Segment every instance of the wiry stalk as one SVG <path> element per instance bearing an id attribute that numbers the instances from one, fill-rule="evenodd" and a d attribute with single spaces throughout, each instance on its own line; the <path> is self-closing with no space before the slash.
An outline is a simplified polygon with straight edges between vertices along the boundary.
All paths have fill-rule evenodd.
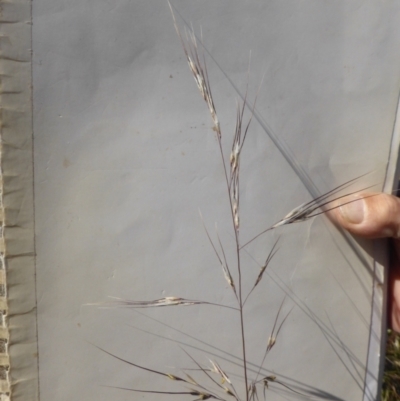
<path id="1" fill-rule="evenodd" d="M 204 222 L 201 212 L 200 213 L 200 217 L 201 217 L 206 234 L 213 249 L 222 267 L 225 278 L 228 283 L 232 289 L 234 293 L 236 298 L 238 299 L 235 284 L 228 265 L 224 250 L 223 249 L 222 245 L 217 232 L 217 236 L 219 241 L 220 246 L 222 250 L 224 260 L 222 260 L 209 234 Z"/>
<path id="2" fill-rule="evenodd" d="M 285 296 L 278 310 L 273 326 L 271 333 L 268 340 L 265 353 L 261 363 L 255 380 L 254 383 L 257 384 L 258 375 L 259 376 L 265 361 L 267 355 L 271 349 L 272 349 L 276 342 L 276 340 L 281 329 L 284 323 L 291 312 L 292 308 L 280 324 L 276 333 L 275 332 L 276 325 L 282 308 L 286 298 Z"/>
<path id="3" fill-rule="evenodd" d="M 262 279 L 265 271 L 267 268 L 272 259 L 278 250 L 276 249 L 275 249 L 278 242 L 279 240 L 279 236 L 268 255 L 264 264 L 260 267 L 260 271 L 254 284 L 252 288 L 246 297 L 244 304 L 245 304 L 247 300 L 253 291 Z"/>

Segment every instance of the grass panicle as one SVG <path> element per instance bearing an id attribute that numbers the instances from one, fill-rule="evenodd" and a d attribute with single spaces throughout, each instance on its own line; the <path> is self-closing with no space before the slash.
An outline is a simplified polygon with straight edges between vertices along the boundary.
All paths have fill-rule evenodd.
<path id="1" fill-rule="evenodd" d="M 180 369 L 180 375 L 154 369 L 128 361 L 98 347 L 102 351 L 118 360 L 144 372 L 163 377 L 184 387 L 182 391 L 160 391 L 156 389 L 143 389 L 114 387 L 122 390 L 160 395 L 191 396 L 193 401 L 212 399 L 224 401 L 230 400 L 243 401 L 258 401 L 262 397 L 267 400 L 267 390 L 272 386 L 278 386 L 307 398 L 308 396 L 292 388 L 273 374 L 265 375 L 264 363 L 274 347 L 282 330 L 294 307 L 293 305 L 285 315 L 282 311 L 287 297 L 283 299 L 275 316 L 271 331 L 265 334 L 265 349 L 257 369 L 249 369 L 246 352 L 246 330 L 244 322 L 245 306 L 250 296 L 263 280 L 266 271 L 278 251 L 279 236 L 274 243 L 254 280 L 251 288 L 245 296 L 242 284 L 242 250 L 249 254 L 245 247 L 262 235 L 276 228 L 294 223 L 303 222 L 353 201 L 344 199 L 358 191 L 342 194 L 346 190 L 364 175 L 354 178 L 318 197 L 295 208 L 280 220 L 242 245 L 240 238 L 240 180 L 241 156 L 244 144 L 249 132 L 254 113 L 258 92 L 251 107 L 248 102 L 248 84 L 244 96 L 236 106 L 236 123 L 230 148 L 229 165 L 225 161 L 222 131 L 213 97 L 204 54 L 199 46 L 193 30 L 187 29 L 182 34 L 176 21 L 173 9 L 170 5 L 174 26 L 182 46 L 191 73 L 198 89 L 209 110 L 220 153 L 226 188 L 234 241 L 234 258 L 228 258 L 216 225 L 215 230 L 216 240 L 213 240 L 200 211 L 200 216 L 206 235 L 219 264 L 222 268 L 224 278 L 235 297 L 236 307 L 205 301 L 188 299 L 181 297 L 172 296 L 146 301 L 136 301 L 117 298 L 99 306 L 112 307 L 145 308 L 180 306 L 193 306 L 210 305 L 234 310 L 240 325 L 240 338 L 241 358 L 241 374 L 232 374 L 213 359 L 209 359 L 210 366 L 203 365 L 186 350 L 182 349 L 195 368 Z M 247 109 L 250 117 L 246 121 Z"/>

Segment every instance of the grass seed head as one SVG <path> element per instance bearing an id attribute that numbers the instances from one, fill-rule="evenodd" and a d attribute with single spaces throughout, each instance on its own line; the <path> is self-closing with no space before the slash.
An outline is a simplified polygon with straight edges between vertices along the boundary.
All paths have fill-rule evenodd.
<path id="1" fill-rule="evenodd" d="M 270 351 L 275 344 L 276 342 L 276 338 L 271 336 L 271 338 L 270 336 L 268 342 L 267 347 L 267 351 Z"/>

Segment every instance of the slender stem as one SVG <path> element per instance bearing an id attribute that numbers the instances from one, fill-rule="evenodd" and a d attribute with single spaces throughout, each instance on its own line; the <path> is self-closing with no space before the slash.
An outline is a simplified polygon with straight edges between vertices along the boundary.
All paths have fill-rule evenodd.
<path id="1" fill-rule="evenodd" d="M 238 267 L 239 299 L 239 306 L 241 326 L 242 349 L 243 355 L 244 377 L 245 381 L 246 393 L 246 401 L 249 401 L 248 382 L 247 371 L 246 348 L 245 339 L 244 326 L 243 311 L 242 288 L 241 272 L 240 259 L 240 248 L 238 234 L 237 230 L 235 230 L 236 243 L 237 259 Z"/>
<path id="2" fill-rule="evenodd" d="M 239 300 L 238 298 L 240 315 L 241 333 L 243 361 L 244 374 L 246 397 L 246 401 L 249 401 L 249 399 L 247 369 L 246 348 L 244 329 L 243 303 L 242 296 L 241 264 L 240 263 L 240 249 L 239 234 L 237 229 L 236 229 L 231 196 L 230 191 L 230 186 L 224 157 L 223 152 L 221 140 L 221 135 L 217 134 L 220 151 L 224 170 L 226 183 L 228 191 L 228 195 L 232 220 L 233 227 L 235 235 L 236 249 L 237 258 L 238 274 L 238 292 Z"/>

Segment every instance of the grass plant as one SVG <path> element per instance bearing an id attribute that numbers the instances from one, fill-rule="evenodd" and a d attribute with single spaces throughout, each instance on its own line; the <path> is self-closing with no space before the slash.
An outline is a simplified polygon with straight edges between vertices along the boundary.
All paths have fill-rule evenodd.
<path id="1" fill-rule="evenodd" d="M 197 43 L 196 37 L 191 30 L 180 31 L 171 7 L 176 31 L 182 45 L 189 67 L 199 91 L 210 113 L 221 159 L 227 196 L 226 202 L 229 207 L 232 233 L 234 243 L 235 263 L 228 262 L 229 258 L 217 230 L 212 235 L 201 216 L 206 236 L 221 268 L 226 281 L 236 300 L 236 307 L 200 300 L 196 300 L 173 296 L 147 301 L 134 301 L 116 298 L 107 305 L 112 306 L 134 308 L 145 308 L 181 306 L 189 307 L 207 305 L 235 310 L 240 323 L 241 377 L 231 377 L 223 364 L 216 360 L 210 360 L 209 365 L 205 365 L 193 357 L 186 349 L 182 349 L 192 366 L 190 369 L 181 369 L 181 374 L 172 373 L 137 364 L 100 348 L 104 352 L 125 363 L 151 375 L 159 376 L 177 383 L 180 387 L 175 391 L 163 391 L 152 388 L 135 388 L 115 387 L 120 389 L 138 393 L 181 396 L 191 396 L 193 401 L 212 399 L 224 401 L 232 399 L 238 401 L 257 401 L 262 398 L 267 399 L 266 393 L 271 385 L 280 386 L 290 392 L 309 397 L 293 388 L 274 375 L 265 373 L 263 368 L 268 355 L 274 347 L 294 306 L 283 314 L 286 297 L 282 301 L 276 314 L 272 328 L 265 340 L 265 347 L 261 354 L 262 360 L 255 372 L 248 367 L 245 319 L 246 305 L 256 287 L 261 283 L 270 264 L 278 250 L 279 238 L 269 251 L 260 267 L 259 273 L 255 275 L 252 288 L 246 294 L 243 287 L 242 253 L 247 251 L 245 247 L 257 238 L 278 227 L 303 222 L 338 207 L 338 199 L 342 205 L 352 201 L 345 198 L 359 190 L 342 195 L 343 191 L 348 190 L 360 177 L 355 178 L 310 201 L 295 208 L 284 217 L 252 238 L 242 241 L 240 229 L 240 186 L 241 156 L 254 114 L 257 95 L 250 107 L 247 98 L 247 92 L 237 104 L 236 113 L 236 126 L 232 141 L 229 145 L 229 158 L 227 148 L 212 94 L 205 58 Z M 388 384 L 388 386 L 397 391 L 396 385 Z M 388 378 L 393 373 L 388 370 L 386 374 Z M 384 398 L 384 401 L 392 401 L 394 398 Z"/>

